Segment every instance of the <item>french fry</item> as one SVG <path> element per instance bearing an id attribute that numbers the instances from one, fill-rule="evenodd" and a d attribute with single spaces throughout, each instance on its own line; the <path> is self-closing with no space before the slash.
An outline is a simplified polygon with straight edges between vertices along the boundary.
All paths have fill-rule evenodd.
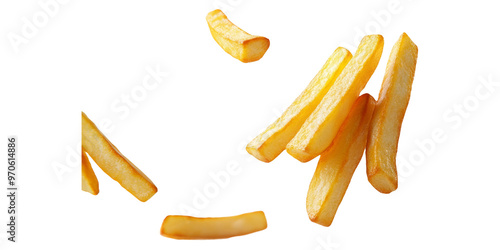
<path id="1" fill-rule="evenodd" d="M 347 189 L 355 170 L 360 162 L 366 145 L 369 126 L 373 111 L 375 107 L 375 100 L 368 94 L 364 94 L 357 99 L 351 110 L 342 125 L 333 142 L 326 151 L 322 153 L 315 172 L 309 187 L 306 203 L 307 210 L 310 220 L 324 226 L 330 226 Z"/>
<path id="2" fill-rule="evenodd" d="M 83 148 L 82 149 L 82 190 L 90 193 L 96 196 L 99 192 L 99 184 L 96 176 L 93 170 L 89 160 Z"/>
<path id="3" fill-rule="evenodd" d="M 212 35 L 215 41 L 219 44 L 222 49 L 235 58 L 245 63 L 260 60 L 270 46 L 270 40 L 264 37 L 251 35 L 234 25 L 221 10 L 217 9 L 208 13 L 206 19 Z"/>
<path id="4" fill-rule="evenodd" d="M 389 193 L 397 189 L 398 184 L 398 180 L 396 164 L 396 156 L 401 127 L 407 106 L 409 102 L 412 85 L 414 77 L 418 53 L 418 48 L 404 32 L 392 49 L 381 88 L 371 124 L 367 147 L 367 172 L 368 180 L 375 189 L 382 193 Z"/>
<path id="5" fill-rule="evenodd" d="M 294 137 L 287 146 L 287 152 L 295 158 L 302 162 L 306 162 L 311 160 L 322 153 L 331 143 L 335 137 L 341 125 L 355 101 L 375 70 L 381 57 L 384 42 L 382 35 L 368 35 L 363 38 L 354 56 L 349 62 L 328 92 Z"/>
<path id="6" fill-rule="evenodd" d="M 265 215 L 261 210 L 256 212 L 249 213 L 228 217 L 206 218 L 201 218 L 186 216 L 170 215 L 165 218 L 162 224 L 160 232 L 163 236 L 176 239 L 221 239 L 244 235 L 256 232 L 267 228 L 267 223 Z"/>
<path id="7" fill-rule="evenodd" d="M 157 188 L 147 176 L 123 155 L 119 151 L 98 129 L 92 121 L 82 112 L 82 145 L 84 149 L 92 158 L 102 170 L 138 199 L 143 202 L 147 201 L 150 198 L 157 192 Z"/>
<path id="8" fill-rule="evenodd" d="M 307 118 L 321 101 L 330 88 L 342 71 L 352 57 L 351 53 L 345 48 L 339 47 L 333 53 L 304 91 L 296 99 L 280 117 L 263 132 L 254 139 L 247 145 L 246 149 L 251 155 L 264 162 L 269 162 L 275 159 L 281 152 L 285 150 L 286 146 L 295 135 Z"/>

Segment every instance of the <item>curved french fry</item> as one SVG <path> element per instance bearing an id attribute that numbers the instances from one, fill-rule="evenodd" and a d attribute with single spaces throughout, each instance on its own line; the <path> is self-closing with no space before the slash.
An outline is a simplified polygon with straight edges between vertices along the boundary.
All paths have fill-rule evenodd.
<path id="1" fill-rule="evenodd" d="M 249 213 L 228 217 L 206 218 L 201 218 L 186 216 L 170 215 L 165 218 L 162 224 L 160 232 L 163 236 L 176 239 L 219 239 L 226 238 L 248 234 L 262 230 L 267 229 L 267 223 L 265 215 L 261 210 L 256 212 Z"/>
<path id="2" fill-rule="evenodd" d="M 330 145 L 333 140 L 355 101 L 375 70 L 381 57 L 384 41 L 382 35 L 368 35 L 363 38 L 354 56 L 349 62 L 328 92 L 313 112 L 307 119 L 304 124 L 287 146 L 287 152 L 295 158 L 302 162 L 307 162 L 319 155 Z"/>
<path id="3" fill-rule="evenodd" d="M 269 47 L 270 43 L 269 39 L 264 37 L 251 35 L 234 25 L 221 10 L 217 9 L 208 13 L 206 19 L 212 35 L 215 41 L 219 44 L 222 49 L 235 58 L 245 63 L 259 60 L 265 53 Z"/>
<path id="4" fill-rule="evenodd" d="M 82 112 L 82 145 L 84 149 L 92 158 L 102 170 L 134 196 L 141 201 L 145 202 L 157 192 L 157 188 L 147 176 L 123 155 L 118 150 L 98 129 L 92 121 Z"/>
<path id="5" fill-rule="evenodd" d="M 82 190 L 90 193 L 96 196 L 99 192 L 99 184 L 96 176 L 93 170 L 89 160 L 83 148 L 82 149 Z"/>
<path id="6" fill-rule="evenodd" d="M 330 88 L 342 71 L 352 57 L 351 53 L 345 48 L 339 47 L 333 53 L 307 87 L 288 108 L 280 117 L 263 132 L 254 139 L 247 145 L 246 150 L 256 158 L 264 162 L 269 162 L 275 159 L 281 152 L 285 150 L 286 146 L 295 135 L 307 118 L 321 101 Z"/>
<path id="7" fill-rule="evenodd" d="M 407 106 L 409 102 L 412 85 L 414 77 L 418 53 L 418 48 L 404 32 L 392 49 L 377 103 L 372 120 L 368 139 L 366 159 L 367 163 L 367 175 L 370 182 L 375 189 L 382 193 L 389 193 L 397 189 L 398 183 L 398 179 L 396 165 L 396 155 L 401 127 Z"/>
<path id="8" fill-rule="evenodd" d="M 347 189 L 354 172 L 361 160 L 366 145 L 369 126 L 373 111 L 375 107 L 375 100 L 368 94 L 364 94 L 358 98 L 349 113 L 338 132 L 331 146 L 321 154 L 321 156 L 309 187 L 306 204 L 307 210 L 310 220 L 324 226 L 330 226 Z"/>

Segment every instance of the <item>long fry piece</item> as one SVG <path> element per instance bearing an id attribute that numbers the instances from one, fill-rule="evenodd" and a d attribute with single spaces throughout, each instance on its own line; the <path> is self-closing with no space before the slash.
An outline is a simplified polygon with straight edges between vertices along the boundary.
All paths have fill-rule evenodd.
<path id="1" fill-rule="evenodd" d="M 331 143 L 335 137 L 341 125 L 347 116 L 350 109 L 375 70 L 381 57 L 384 42 L 382 35 L 368 35 L 363 38 L 354 56 L 347 65 L 328 92 L 294 137 L 287 146 L 287 152 L 295 158 L 302 162 L 306 162 L 311 160 L 323 152 Z"/>
<path id="2" fill-rule="evenodd" d="M 260 60 L 270 46 L 270 40 L 264 37 L 251 35 L 234 25 L 221 10 L 217 9 L 208 13 L 206 17 L 212 36 L 222 49 L 235 58 L 245 63 Z"/>
<path id="3" fill-rule="evenodd" d="M 99 192 L 99 185 L 98 180 L 93 170 L 89 160 L 83 148 L 82 149 L 82 190 L 90 193 L 96 196 Z"/>
<path id="4" fill-rule="evenodd" d="M 84 149 L 92 158 L 102 170 L 138 199 L 143 202 L 147 201 L 150 198 L 157 192 L 157 188 L 147 176 L 123 155 L 118 150 L 98 129 L 92 121 L 82 112 L 82 145 Z"/>
<path id="5" fill-rule="evenodd" d="M 396 156 L 401 127 L 409 100 L 414 77 L 418 53 L 418 49 L 406 33 L 403 33 L 392 49 L 387 66 L 386 71 L 371 124 L 367 147 L 367 175 L 370 182 L 375 189 L 382 193 L 389 193 L 397 189 L 398 184 L 398 180 L 396 164 Z"/>
<path id="6" fill-rule="evenodd" d="M 366 145 L 369 125 L 375 105 L 375 99 L 368 94 L 364 94 L 357 99 L 347 117 L 343 123 L 332 144 L 321 156 L 317 167 L 309 187 L 306 203 L 307 210 L 310 220 L 324 226 L 330 226 L 347 189 L 354 172 L 361 160 Z"/>
<path id="7" fill-rule="evenodd" d="M 265 215 L 261 210 L 256 212 L 249 213 L 228 217 L 206 218 L 201 218 L 186 216 L 170 215 L 165 218 L 162 224 L 160 232 L 163 236 L 176 239 L 220 239 L 249 234 L 255 232 L 266 229 L 267 227 L 267 223 Z"/>
<path id="8" fill-rule="evenodd" d="M 295 135 L 309 115 L 310 115 L 331 87 L 344 68 L 352 57 L 351 53 L 345 48 L 339 47 L 333 53 L 304 91 L 296 99 L 281 116 L 262 133 L 255 138 L 247 145 L 246 150 L 256 158 L 264 162 L 270 162 L 276 158 L 281 152 L 285 150 L 286 146 Z"/>

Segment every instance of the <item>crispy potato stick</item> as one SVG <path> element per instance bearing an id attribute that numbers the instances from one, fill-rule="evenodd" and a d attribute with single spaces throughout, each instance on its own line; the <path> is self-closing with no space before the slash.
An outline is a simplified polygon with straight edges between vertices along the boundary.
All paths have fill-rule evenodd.
<path id="1" fill-rule="evenodd" d="M 362 157 L 366 144 L 369 126 L 373 111 L 375 107 L 375 100 L 368 94 L 364 94 L 357 99 L 347 117 L 343 123 L 332 144 L 321 156 L 317 167 L 309 187 L 306 204 L 307 210 L 310 220 L 324 226 L 330 226 L 347 189 L 354 172 L 358 165 Z"/>
<path id="2" fill-rule="evenodd" d="M 371 124 L 368 140 L 366 157 L 367 163 L 367 175 L 371 185 L 381 193 L 389 193 L 397 189 L 398 183 L 398 179 L 396 165 L 396 156 L 401 127 L 405 112 L 409 101 L 416 65 L 418 53 L 418 48 L 404 32 L 392 49 L 381 88 Z"/>
<path id="3" fill-rule="evenodd" d="M 334 52 L 320 70 L 307 87 L 301 94 L 281 116 L 262 133 L 254 139 L 247 145 L 246 150 L 256 158 L 264 162 L 269 162 L 275 159 L 286 147 L 286 146 L 295 135 L 307 118 L 313 111 L 320 102 L 342 71 L 352 57 L 351 53 L 345 48 L 339 47 Z"/>
<path id="4" fill-rule="evenodd" d="M 221 239 L 253 233 L 267 228 L 267 223 L 265 215 L 261 210 L 256 212 L 249 213 L 228 217 L 206 218 L 201 218 L 186 216 L 171 215 L 166 217 L 163 222 L 160 232 L 163 236 L 176 239 Z"/>
<path id="5" fill-rule="evenodd" d="M 98 129 L 92 121 L 82 112 L 82 145 L 84 149 L 92 158 L 102 170 L 138 199 L 143 202 L 147 201 L 150 198 L 157 192 L 157 188 L 146 175 L 124 156 L 117 149 Z"/>
<path id="6" fill-rule="evenodd" d="M 217 9 L 208 13 L 206 19 L 212 35 L 215 41 L 219 44 L 222 49 L 235 58 L 245 63 L 259 60 L 265 53 L 269 47 L 270 43 L 269 39 L 264 37 L 251 35 L 234 25 L 221 10 Z"/>
<path id="7" fill-rule="evenodd" d="M 337 133 L 341 125 L 355 101 L 375 70 L 377 66 L 382 53 L 384 41 L 382 35 L 368 35 L 363 38 L 354 56 L 349 62 L 328 92 L 313 112 L 307 119 L 304 124 L 287 146 L 287 152 L 295 158 L 302 162 L 307 162 L 319 155 L 330 145 Z"/>
<path id="8" fill-rule="evenodd" d="M 83 148 L 82 149 L 82 190 L 90 193 L 96 196 L 99 192 L 99 184 L 96 176 L 93 170 L 89 160 Z"/>

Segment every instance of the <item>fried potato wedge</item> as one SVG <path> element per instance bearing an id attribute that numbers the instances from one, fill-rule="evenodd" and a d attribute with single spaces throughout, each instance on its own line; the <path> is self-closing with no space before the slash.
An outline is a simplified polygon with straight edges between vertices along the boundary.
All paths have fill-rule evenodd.
<path id="1" fill-rule="evenodd" d="M 227 238 L 244 235 L 256 232 L 267 228 L 267 223 L 265 215 L 261 210 L 256 212 L 248 213 L 230 217 L 202 218 L 187 216 L 170 215 L 165 218 L 162 224 L 160 232 L 163 236 L 176 239 L 218 239 Z"/>
<path id="2" fill-rule="evenodd" d="M 330 226 L 347 189 L 356 168 L 361 160 L 366 144 L 370 122 L 375 105 L 375 99 L 368 94 L 364 94 L 358 98 L 338 132 L 332 144 L 322 153 L 315 172 L 309 187 L 306 203 L 307 210 L 310 220 L 324 226 Z"/>
<path id="3" fill-rule="evenodd" d="M 379 95 L 371 124 L 367 147 L 366 162 L 368 180 L 375 189 L 382 193 L 389 193 L 397 189 L 398 184 L 398 180 L 396 164 L 396 155 L 402 122 L 409 102 L 412 85 L 414 77 L 418 53 L 418 49 L 406 33 L 403 33 L 392 49 Z"/>
<path id="4" fill-rule="evenodd" d="M 294 137 L 287 146 L 287 152 L 295 158 L 302 162 L 306 162 L 311 160 L 322 153 L 332 142 L 355 101 L 375 70 L 382 54 L 384 40 L 381 35 L 368 35 L 363 38 L 354 56 L 349 62 L 328 92 Z"/>
<path id="5" fill-rule="evenodd" d="M 264 162 L 270 162 L 276 158 L 281 152 L 285 150 L 286 146 L 295 135 L 309 115 L 311 114 L 331 87 L 344 68 L 352 57 L 351 53 L 345 48 L 339 47 L 333 53 L 317 74 L 302 93 L 296 99 L 280 117 L 263 132 L 254 139 L 247 145 L 246 149 L 251 155 Z"/>
<path id="6" fill-rule="evenodd" d="M 99 184 L 96 176 L 93 170 L 89 160 L 83 148 L 82 149 L 82 190 L 92 194 L 96 196 L 99 192 Z"/>
<path id="7" fill-rule="evenodd" d="M 143 202 L 147 201 L 150 198 L 157 192 L 157 188 L 147 176 L 123 155 L 119 151 L 98 129 L 94 123 L 82 112 L 82 145 L 84 149 L 92 158 L 102 170 L 138 199 Z"/>
<path id="8" fill-rule="evenodd" d="M 270 45 L 270 40 L 264 37 L 251 35 L 241 29 L 232 23 L 222 11 L 218 9 L 210 12 L 205 16 L 212 36 L 222 49 L 235 58 L 245 63 L 256 61 L 263 57 Z"/>

